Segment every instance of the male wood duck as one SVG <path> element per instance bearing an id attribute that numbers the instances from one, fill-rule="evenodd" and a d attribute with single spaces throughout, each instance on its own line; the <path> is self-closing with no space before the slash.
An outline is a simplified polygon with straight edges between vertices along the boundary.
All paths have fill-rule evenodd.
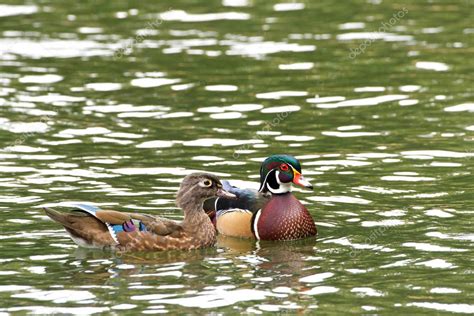
<path id="1" fill-rule="evenodd" d="M 207 200 L 204 205 L 205 211 L 209 214 L 219 233 L 228 236 L 259 239 L 260 240 L 290 240 L 303 238 L 316 235 L 317 231 L 314 221 L 306 208 L 291 192 L 291 183 L 307 188 L 312 189 L 312 185 L 302 176 L 301 165 L 297 159 L 289 155 L 273 155 L 264 160 L 260 169 L 260 187 L 258 191 L 250 189 L 241 189 L 231 186 L 228 182 L 223 181 L 224 188 L 239 198 L 233 200 L 220 197 Z"/>
<path id="2" fill-rule="evenodd" d="M 128 213 L 109 210 L 102 210 L 96 207 L 88 205 L 79 205 L 72 211 L 68 213 L 62 213 L 49 208 L 45 208 L 46 213 L 49 217 L 63 225 L 75 243 L 80 246 L 92 248 L 108 248 L 126 251 L 155 251 L 177 249 L 186 250 L 213 246 L 216 241 L 216 231 L 209 217 L 203 210 L 203 202 L 207 199 L 217 196 L 230 199 L 236 196 L 224 190 L 220 181 L 216 176 L 206 173 L 194 173 L 185 177 L 182 182 L 176 198 L 176 205 L 184 210 L 184 221 L 178 222 L 146 214 Z"/>

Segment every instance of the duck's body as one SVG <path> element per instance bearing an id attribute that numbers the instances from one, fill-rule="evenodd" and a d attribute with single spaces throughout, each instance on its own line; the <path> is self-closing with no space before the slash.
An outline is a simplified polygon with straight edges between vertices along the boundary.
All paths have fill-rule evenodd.
<path id="1" fill-rule="evenodd" d="M 110 210 L 102 210 L 89 205 L 77 205 L 70 213 L 61 213 L 51 209 L 46 209 L 47 215 L 63 225 L 75 243 L 83 247 L 94 248 L 107 248 L 134 251 L 153 251 L 177 249 L 192 249 L 212 246 L 215 242 L 215 230 L 207 215 L 203 211 L 201 216 L 193 218 L 193 223 L 184 222 L 178 222 L 146 214 L 127 213 Z"/>
<path id="2" fill-rule="evenodd" d="M 232 197 L 232 195 L 224 191 L 220 182 L 214 175 L 200 173 L 190 175 L 185 178 L 178 193 L 177 204 L 184 210 L 184 219 L 180 222 L 170 220 L 146 214 L 128 213 L 109 210 L 102 210 L 93 206 L 85 205 L 77 205 L 72 212 L 63 213 L 50 209 L 45 209 L 47 215 L 64 226 L 71 237 L 77 244 L 84 247 L 99 248 L 107 248 L 131 251 L 155 251 L 177 249 L 181 250 L 202 248 L 214 245 L 216 241 L 216 233 L 213 225 L 209 218 L 203 210 L 203 204 L 204 200 L 217 195 L 221 196 Z"/>
<path id="3" fill-rule="evenodd" d="M 311 184 L 302 177 L 300 164 L 295 158 L 287 155 L 277 155 L 267 158 L 262 164 L 260 190 L 241 189 L 230 186 L 227 182 L 223 182 L 224 188 L 239 198 L 232 200 L 221 198 L 208 200 L 204 205 L 205 209 L 211 217 L 219 233 L 228 236 L 266 240 L 293 240 L 313 236 L 317 234 L 316 226 L 310 214 L 306 208 L 291 192 L 291 183 L 312 188 Z"/>

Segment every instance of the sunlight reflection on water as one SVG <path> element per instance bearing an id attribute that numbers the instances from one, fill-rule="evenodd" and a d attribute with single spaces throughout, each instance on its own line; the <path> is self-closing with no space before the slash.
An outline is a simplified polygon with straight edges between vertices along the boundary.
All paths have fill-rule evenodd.
<path id="1" fill-rule="evenodd" d="M 63 313 L 79 315 L 128 311 L 135 313 L 335 313 L 384 311 L 411 314 L 423 312 L 470 313 L 474 308 L 469 302 L 471 266 L 469 259 L 474 238 L 469 229 L 473 162 L 472 88 L 467 78 L 471 29 L 461 14 L 466 11 L 460 2 L 432 5 L 420 0 L 410 6 L 406 20 L 386 32 L 372 32 L 381 21 L 393 13 L 385 4 L 375 0 L 356 7 L 348 3 L 258 3 L 246 0 L 227 0 L 198 9 L 186 1 L 169 6 L 137 2 L 136 8 L 123 8 L 120 2 L 110 6 L 68 5 L 0 5 L 3 26 L 0 35 L 0 184 L 1 254 L 0 285 L 1 313 Z M 183 218 L 173 199 L 183 176 L 196 171 L 210 171 L 237 186 L 259 189 L 259 163 L 271 153 L 290 153 L 302 161 L 303 174 L 314 184 L 314 192 L 297 188 L 293 192 L 310 211 L 319 229 L 319 238 L 278 244 L 220 237 L 216 248 L 181 253 L 127 254 L 76 249 L 63 230 L 49 221 L 40 208 L 45 207 L 66 208 L 79 201 L 130 212 L 141 211 L 174 219 Z M 368 39 L 374 42 L 364 53 L 350 60 L 350 50 Z M 340 12 L 354 12 L 352 20 Z M 454 14 L 449 20 L 440 14 Z"/>

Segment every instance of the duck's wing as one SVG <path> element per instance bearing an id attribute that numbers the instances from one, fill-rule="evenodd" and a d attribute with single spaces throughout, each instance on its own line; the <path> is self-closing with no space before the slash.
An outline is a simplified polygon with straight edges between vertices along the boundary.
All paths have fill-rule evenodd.
<path id="1" fill-rule="evenodd" d="M 77 244 L 81 246 L 98 248 L 112 247 L 120 245 L 120 236 L 138 232 L 147 233 L 143 235 L 170 236 L 178 236 L 182 234 L 182 229 L 180 225 L 173 221 L 144 214 L 127 213 L 110 210 L 103 210 L 94 206 L 82 204 L 77 204 L 71 212 L 65 213 L 59 212 L 49 208 L 45 209 L 47 215 L 64 226 L 66 230 Z"/>
<path id="2" fill-rule="evenodd" d="M 237 199 L 216 198 L 207 200 L 204 205 L 204 210 L 208 213 L 220 234 L 228 236 L 250 238 L 254 238 L 254 234 L 252 230 L 252 223 L 254 215 L 268 202 L 270 196 L 261 193 L 253 189 L 241 189 L 230 185 L 227 181 L 222 181 L 224 189 L 236 195 Z"/>
<path id="3" fill-rule="evenodd" d="M 182 226 L 177 222 L 173 220 L 166 219 L 164 218 L 151 216 L 147 214 L 130 214 L 133 219 L 137 219 L 141 221 L 145 226 L 148 231 L 156 235 L 161 236 L 170 236 L 175 238 L 179 238 L 184 231 Z"/>
<path id="4" fill-rule="evenodd" d="M 148 231 L 160 236 L 167 236 L 171 234 L 176 235 L 177 232 L 182 231 L 181 225 L 175 221 L 159 217 L 153 216 L 148 214 L 136 213 L 120 212 L 112 210 L 100 210 L 95 213 L 95 217 L 96 217 L 103 222 L 115 225 L 131 225 L 130 223 L 138 227 L 138 231 Z M 135 231 L 132 226 L 130 231 Z"/>

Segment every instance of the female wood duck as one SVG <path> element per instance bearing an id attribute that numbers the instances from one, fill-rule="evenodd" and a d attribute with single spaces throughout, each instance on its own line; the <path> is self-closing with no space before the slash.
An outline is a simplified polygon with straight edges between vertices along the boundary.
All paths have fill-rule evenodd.
<path id="1" fill-rule="evenodd" d="M 88 205 L 79 205 L 71 213 L 61 213 L 49 208 L 45 209 L 47 215 L 64 226 L 66 230 L 75 243 L 81 246 L 92 248 L 108 248 L 131 251 L 154 251 L 176 249 L 186 250 L 206 247 L 214 245 L 216 241 L 216 235 L 215 228 L 208 216 L 203 210 L 203 202 L 207 199 L 217 196 L 230 199 L 236 196 L 224 190 L 220 181 L 216 176 L 206 173 L 193 173 L 184 178 L 177 195 L 176 203 L 184 212 L 184 218 L 182 222 L 178 222 L 145 214 L 127 213 L 109 210 L 102 210 L 96 207 Z"/>
<path id="2" fill-rule="evenodd" d="M 251 238 L 262 240 L 287 240 L 298 239 L 316 235 L 317 231 L 314 221 L 306 208 L 291 192 L 291 183 L 312 189 L 312 185 L 303 178 L 300 163 L 296 158 L 288 155 L 273 155 L 264 160 L 260 169 L 260 187 L 258 191 L 250 189 L 240 189 L 230 186 L 227 181 L 223 181 L 224 188 L 239 198 L 232 200 L 220 197 L 208 200 L 204 203 L 204 208 L 214 222 L 219 233 L 227 236 Z"/>

